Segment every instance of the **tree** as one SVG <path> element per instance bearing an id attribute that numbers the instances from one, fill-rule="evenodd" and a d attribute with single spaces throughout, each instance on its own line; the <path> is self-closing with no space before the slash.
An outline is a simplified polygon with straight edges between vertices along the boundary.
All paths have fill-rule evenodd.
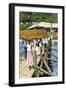
<path id="1" fill-rule="evenodd" d="M 52 28 L 52 23 L 59 23 L 58 22 L 58 17 L 57 13 L 46 13 L 32 12 L 20 12 L 19 15 L 19 22 L 24 24 L 20 24 L 20 30 L 22 30 L 23 28 L 23 30 L 29 27 L 32 23 L 33 22 L 43 22 L 41 21 L 46 22 L 47 22 L 51 23 L 51 30 Z"/>

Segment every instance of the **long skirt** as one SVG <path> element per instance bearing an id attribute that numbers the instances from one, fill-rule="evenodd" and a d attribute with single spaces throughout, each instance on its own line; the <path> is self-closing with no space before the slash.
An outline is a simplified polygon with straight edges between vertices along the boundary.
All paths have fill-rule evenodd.
<path id="1" fill-rule="evenodd" d="M 31 52 L 27 52 L 27 62 L 28 66 L 32 66 L 33 64 L 33 57 Z"/>

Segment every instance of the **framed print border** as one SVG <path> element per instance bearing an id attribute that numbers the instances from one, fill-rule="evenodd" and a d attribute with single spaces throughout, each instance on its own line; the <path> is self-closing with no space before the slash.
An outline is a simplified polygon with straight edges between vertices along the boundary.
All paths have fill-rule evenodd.
<path id="1" fill-rule="evenodd" d="M 29 86 L 38 85 L 42 85 L 57 84 L 63 84 L 64 82 L 64 67 L 65 69 L 64 60 L 64 56 L 65 58 L 64 53 L 64 31 L 65 33 L 64 28 L 64 19 L 65 21 L 64 16 L 65 18 L 64 13 L 64 6 L 59 6 L 49 5 L 45 5 L 31 4 L 26 4 L 14 3 L 10 3 L 9 6 L 9 86 L 13 86 L 11 87 L 18 86 Z M 58 9 L 61 9 L 62 11 L 62 81 L 53 82 L 55 81 L 49 82 L 45 82 L 31 83 L 27 83 L 23 84 L 25 83 L 15 84 L 15 8 L 16 6 L 19 7 L 23 6 L 24 8 L 26 6 L 30 8 L 33 7 L 37 8 L 35 7 L 40 8 L 49 8 L 53 9 L 51 8 L 56 9 L 54 8 Z"/>

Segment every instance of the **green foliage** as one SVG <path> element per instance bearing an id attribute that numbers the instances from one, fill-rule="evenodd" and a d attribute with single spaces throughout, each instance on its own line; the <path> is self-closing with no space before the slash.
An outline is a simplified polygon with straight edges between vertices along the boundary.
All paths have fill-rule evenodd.
<path id="1" fill-rule="evenodd" d="M 58 22 L 58 16 L 57 13 L 37 13 L 37 12 L 21 12 L 19 13 L 19 19 L 20 21 L 19 21 L 21 23 L 22 22 L 23 24 L 20 24 L 19 28 L 20 27 L 20 30 L 23 30 L 29 27 L 29 26 L 31 26 L 31 24 L 32 22 L 43 22 L 44 21 L 44 22 L 49 22 L 49 23 L 57 23 Z M 26 22 L 28 22 L 26 23 Z M 28 23 L 28 24 L 27 24 Z"/>
<path id="2" fill-rule="evenodd" d="M 20 30 L 24 30 L 33 24 L 30 23 L 26 24 L 27 23 L 23 23 L 21 24 L 20 22 L 19 27 Z"/>
<path id="3" fill-rule="evenodd" d="M 30 12 L 20 12 L 19 15 L 20 20 L 19 18 L 20 22 L 30 22 L 31 21 L 32 13 Z"/>
<path id="4" fill-rule="evenodd" d="M 58 18 L 56 13 L 32 13 L 32 21 L 39 22 L 43 21 L 46 22 L 53 23 L 57 23 L 58 22 Z"/>

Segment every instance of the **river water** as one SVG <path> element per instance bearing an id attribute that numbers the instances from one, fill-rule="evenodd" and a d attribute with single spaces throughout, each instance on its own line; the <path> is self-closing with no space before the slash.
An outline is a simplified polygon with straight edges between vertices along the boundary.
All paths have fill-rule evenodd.
<path id="1" fill-rule="evenodd" d="M 57 76 L 58 75 L 58 43 L 54 43 L 54 44 L 52 44 L 52 48 L 54 48 L 54 49 L 51 49 L 51 53 L 53 53 L 51 55 L 50 67 L 51 67 L 52 73 L 53 76 Z M 55 57 L 53 55 L 57 56 Z M 55 51 L 54 49 L 56 49 Z M 52 55 L 53 54 L 53 55 Z M 56 58 L 57 57 L 57 58 Z"/>

